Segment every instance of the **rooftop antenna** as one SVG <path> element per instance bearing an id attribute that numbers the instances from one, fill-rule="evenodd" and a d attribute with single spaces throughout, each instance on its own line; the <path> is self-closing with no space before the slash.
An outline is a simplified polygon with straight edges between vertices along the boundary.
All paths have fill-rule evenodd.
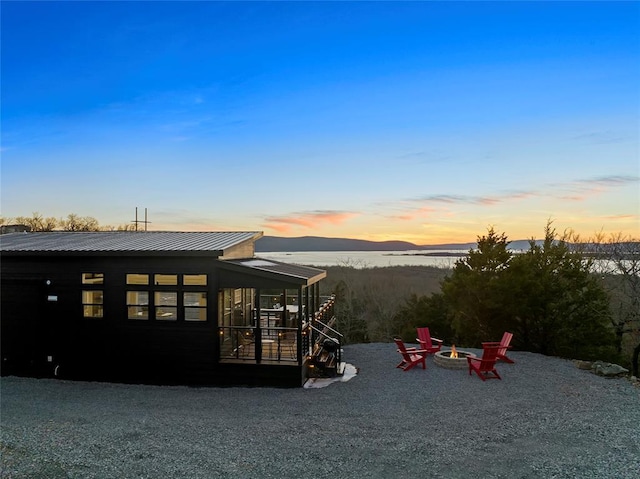
<path id="1" fill-rule="evenodd" d="M 144 225 L 144 230 L 146 233 L 147 229 L 147 225 L 152 222 L 148 221 L 148 217 L 147 208 L 145 208 L 145 213 L 144 220 L 138 220 L 138 207 L 136 207 L 135 210 L 135 218 L 136 219 L 131 222 L 134 223 L 135 227 L 135 231 L 138 231 L 138 227 L 139 223 L 145 224 Z"/>

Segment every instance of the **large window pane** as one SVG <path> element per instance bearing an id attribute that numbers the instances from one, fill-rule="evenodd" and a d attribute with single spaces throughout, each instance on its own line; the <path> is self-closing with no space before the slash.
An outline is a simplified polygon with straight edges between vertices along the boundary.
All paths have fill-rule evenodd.
<path id="1" fill-rule="evenodd" d="M 85 318 L 103 318 L 104 313 L 102 305 L 83 305 L 83 314 Z"/>
<path id="2" fill-rule="evenodd" d="M 206 307 L 207 303 L 207 296 L 205 292 L 184 292 L 184 306 L 197 306 Z"/>
<path id="3" fill-rule="evenodd" d="M 206 308 L 195 308 L 185 307 L 185 321 L 207 321 L 206 312 Z"/>
<path id="4" fill-rule="evenodd" d="M 206 321 L 206 314 L 207 296 L 205 292 L 184 292 L 183 297 L 185 316 L 185 321 Z"/>

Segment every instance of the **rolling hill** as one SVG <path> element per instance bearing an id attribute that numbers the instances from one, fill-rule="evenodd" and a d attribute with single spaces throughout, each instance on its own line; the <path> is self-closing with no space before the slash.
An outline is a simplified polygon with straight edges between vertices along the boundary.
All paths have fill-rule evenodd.
<path id="1" fill-rule="evenodd" d="M 467 251 L 476 247 L 478 243 L 453 243 L 430 245 L 417 245 L 413 243 L 404 241 L 389 241 L 379 242 L 355 239 L 318 237 L 314 236 L 290 237 L 264 236 L 255 243 L 255 252 L 295 252 L 318 251 L 401 251 L 460 250 Z M 509 248 L 513 250 L 529 250 L 529 240 L 516 240 L 509 243 Z M 542 242 L 537 239 L 537 243 Z"/>
<path id="2" fill-rule="evenodd" d="M 264 236 L 255 243 L 256 252 L 290 252 L 313 251 L 394 251 L 447 249 L 466 250 L 476 247 L 476 243 L 447 244 L 423 246 L 403 241 L 388 241 L 380 242 L 343 238 L 332 238 L 309 236 L 289 238 L 270 236 Z"/>

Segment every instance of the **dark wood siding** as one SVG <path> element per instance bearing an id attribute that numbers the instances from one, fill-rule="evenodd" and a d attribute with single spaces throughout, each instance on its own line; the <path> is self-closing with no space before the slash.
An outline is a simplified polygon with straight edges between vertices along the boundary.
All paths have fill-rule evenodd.
<path id="1" fill-rule="evenodd" d="M 303 369 L 298 365 L 222 364 L 218 362 L 219 335 L 217 325 L 219 287 L 280 287 L 280 284 L 241 274 L 230 274 L 217 268 L 218 260 L 199 257 L 157 257 L 45 256 L 21 257 L 2 256 L 1 307 L 1 337 L 2 373 L 42 377 L 166 384 L 239 384 L 299 387 L 303 381 Z M 128 320 L 126 301 L 126 273 L 207 274 L 207 322 L 142 320 Z M 83 318 L 82 289 L 101 289 L 104 294 L 104 318 Z M 83 286 L 81 273 L 104 273 L 104 285 Z"/>

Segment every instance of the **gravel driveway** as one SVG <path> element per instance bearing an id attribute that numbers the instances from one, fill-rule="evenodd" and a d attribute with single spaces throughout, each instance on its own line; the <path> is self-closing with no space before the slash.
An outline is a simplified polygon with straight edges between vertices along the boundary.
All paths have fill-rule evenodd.
<path id="1" fill-rule="evenodd" d="M 340 382 L 321 389 L 219 388 L 167 387 L 95 383 L 4 377 L 1 381 L 2 478 L 363 478 L 427 477 L 450 478 L 637 478 L 640 470 L 640 389 L 625 379 L 605 379 L 576 368 L 570 361 L 528 353 L 510 352 L 516 363 L 498 365 L 503 379 L 483 382 L 465 371 L 437 368 L 430 357 L 426 371 L 417 368 L 407 372 L 394 368 L 400 359 L 393 344 L 347 345 L 345 359 L 359 369 L 359 374 L 348 382 Z"/>

